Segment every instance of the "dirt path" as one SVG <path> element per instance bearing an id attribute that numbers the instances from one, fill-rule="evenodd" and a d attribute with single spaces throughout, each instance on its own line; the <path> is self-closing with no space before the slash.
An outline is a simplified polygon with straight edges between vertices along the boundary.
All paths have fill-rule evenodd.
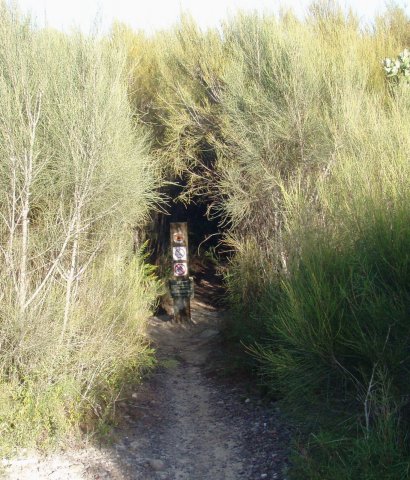
<path id="1" fill-rule="evenodd" d="M 287 429 L 280 423 L 278 414 L 273 405 L 266 405 L 256 396 L 246 391 L 246 386 L 216 376 L 221 349 L 221 315 L 210 306 L 196 301 L 193 313 L 194 325 L 189 327 L 179 326 L 155 317 L 150 319 L 149 334 L 157 347 L 160 365 L 155 374 L 127 400 L 119 404 L 119 412 L 123 422 L 112 432 L 113 444 L 109 446 L 85 446 L 81 449 L 43 458 L 29 454 L 22 458 L 11 462 L 3 461 L 6 473 L 4 478 L 16 480 L 37 479 L 68 480 L 104 479 L 123 480 L 199 480 L 284 479 L 288 438 Z"/>

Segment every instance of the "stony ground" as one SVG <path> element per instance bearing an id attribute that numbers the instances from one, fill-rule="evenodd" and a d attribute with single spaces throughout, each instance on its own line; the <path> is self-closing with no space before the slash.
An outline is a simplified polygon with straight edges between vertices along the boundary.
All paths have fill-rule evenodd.
<path id="1" fill-rule="evenodd" d="M 245 381 L 238 381 L 219 374 L 223 349 L 221 338 L 223 315 L 208 304 L 195 301 L 193 312 L 193 326 L 173 325 L 167 317 L 149 319 L 149 335 L 157 347 L 160 366 L 152 376 L 118 405 L 121 422 L 113 431 L 110 445 L 90 445 L 46 457 L 27 452 L 18 459 L 3 460 L 4 478 L 16 480 L 86 480 L 90 479 L 139 480 L 208 480 L 272 479 L 284 480 L 286 475 L 289 432 L 280 419 L 280 415 L 274 404 L 262 401 L 256 393 L 250 393 Z"/>

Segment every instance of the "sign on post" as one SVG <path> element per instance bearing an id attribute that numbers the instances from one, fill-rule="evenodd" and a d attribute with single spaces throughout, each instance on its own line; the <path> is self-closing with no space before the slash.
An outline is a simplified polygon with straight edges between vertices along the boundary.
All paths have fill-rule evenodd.
<path id="1" fill-rule="evenodd" d="M 191 321 L 190 300 L 193 295 L 193 280 L 189 278 L 188 257 L 188 231 L 186 222 L 170 223 L 170 233 L 172 260 L 173 263 L 172 268 L 173 276 L 170 282 L 170 287 L 171 295 L 174 301 L 174 318 L 175 322 L 182 323 Z"/>
<path id="2" fill-rule="evenodd" d="M 176 246 L 178 247 L 173 247 L 173 260 L 178 262 L 183 261 L 187 261 L 187 247 L 183 246 Z"/>

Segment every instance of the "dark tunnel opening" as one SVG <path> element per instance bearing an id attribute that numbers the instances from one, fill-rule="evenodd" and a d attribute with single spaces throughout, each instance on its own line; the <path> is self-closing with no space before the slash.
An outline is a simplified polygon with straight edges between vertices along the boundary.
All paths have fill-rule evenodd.
<path id="1" fill-rule="evenodd" d="M 149 236 L 149 244 L 153 263 L 158 265 L 158 261 L 163 261 L 164 257 L 169 255 L 169 238 L 170 224 L 174 222 L 187 222 L 189 235 L 189 252 L 191 258 L 201 258 L 205 253 L 212 250 L 220 261 L 224 255 L 219 248 L 223 233 L 217 218 L 208 218 L 208 205 L 205 198 L 197 198 L 193 201 L 187 204 L 183 203 L 180 198 L 186 187 L 184 180 L 180 180 L 167 187 L 165 193 L 168 198 L 168 205 L 165 211 L 156 213 L 155 217 L 153 218 Z"/>
<path id="2" fill-rule="evenodd" d="M 222 298 L 224 293 L 222 275 L 223 277 L 223 267 L 226 263 L 229 255 L 222 246 L 223 232 L 218 218 L 209 218 L 208 212 L 209 206 L 206 197 L 197 197 L 189 203 L 185 203 L 180 199 L 186 189 L 186 181 L 181 178 L 166 187 L 164 193 L 168 199 L 167 209 L 162 212 L 157 212 L 152 220 L 148 238 L 148 248 L 150 252 L 150 262 L 157 267 L 157 273 L 159 277 L 165 280 L 171 277 L 171 269 L 170 224 L 174 222 L 187 222 L 188 226 L 189 246 L 189 267 L 190 275 L 194 277 L 197 292 L 202 297 L 212 296 Z M 209 286 L 209 292 L 203 285 Z"/>

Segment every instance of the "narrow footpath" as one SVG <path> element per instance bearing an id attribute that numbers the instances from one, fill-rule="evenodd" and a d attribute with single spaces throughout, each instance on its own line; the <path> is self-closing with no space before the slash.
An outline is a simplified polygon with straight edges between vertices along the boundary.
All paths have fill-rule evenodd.
<path id="1" fill-rule="evenodd" d="M 280 419 L 280 414 L 273 403 L 266 403 L 255 393 L 250 392 L 246 382 L 228 377 L 224 371 L 222 332 L 224 315 L 207 303 L 195 300 L 193 306 L 193 326 L 174 325 L 167 317 L 154 317 L 149 320 L 149 335 L 157 350 L 159 365 L 155 373 L 118 405 L 119 423 L 110 436 L 112 442 L 108 445 L 89 445 L 60 454 L 43 457 L 28 454 L 23 458 L 3 462 L 5 478 L 16 480 L 104 480 L 231 480 L 250 479 L 285 480 L 289 439 L 289 431 Z"/>

